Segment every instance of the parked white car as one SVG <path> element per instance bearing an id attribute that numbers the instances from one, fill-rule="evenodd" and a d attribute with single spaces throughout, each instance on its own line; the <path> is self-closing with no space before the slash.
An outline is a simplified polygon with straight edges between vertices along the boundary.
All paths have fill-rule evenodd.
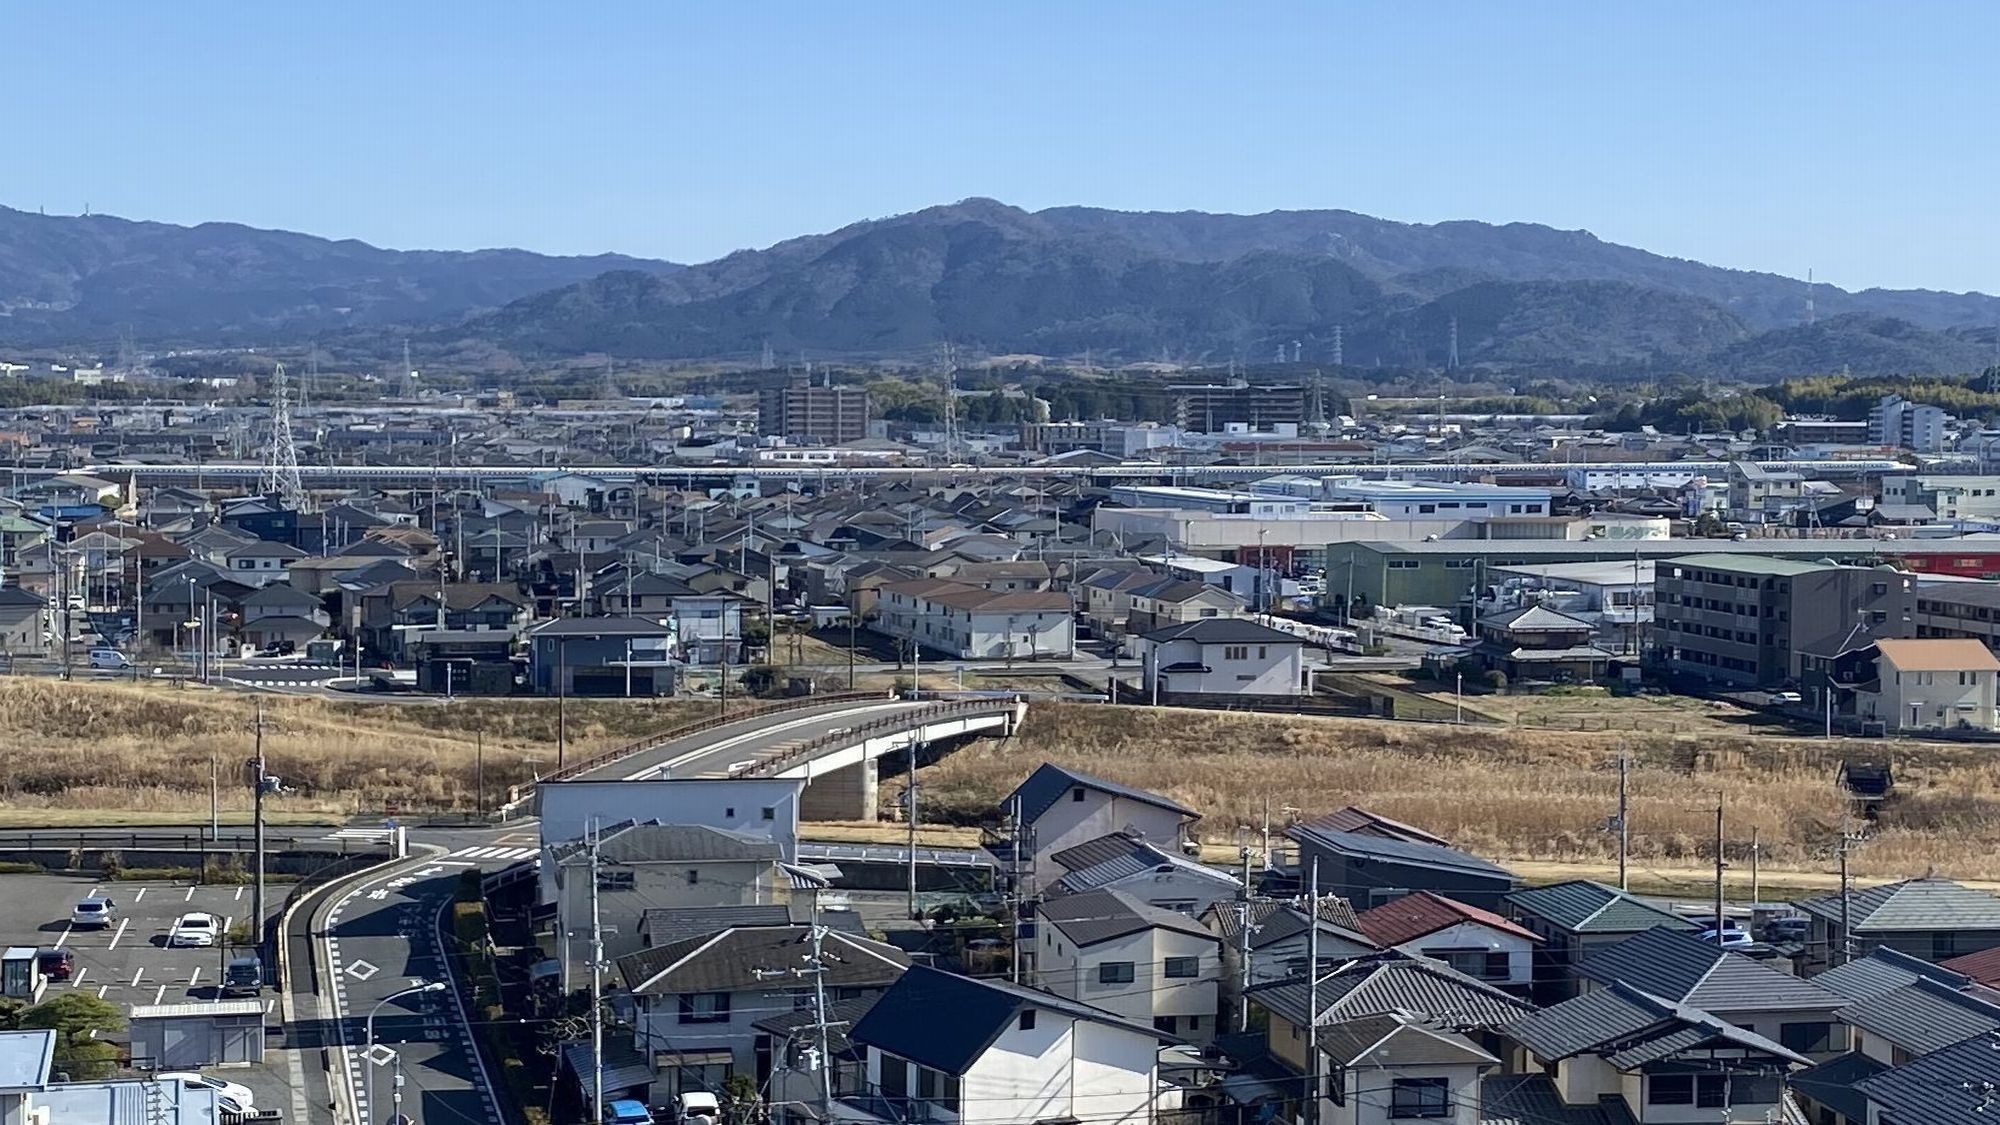
<path id="1" fill-rule="evenodd" d="M 210 1077 L 194 1072 L 162 1072 L 153 1076 L 162 1083 L 177 1082 L 190 1089 L 206 1089 L 215 1091 L 219 1108 L 226 1113 L 249 1115 L 255 1113 L 253 1091 L 244 1085 Z"/>
<path id="2" fill-rule="evenodd" d="M 167 943 L 168 947 L 211 947 L 218 941 L 220 924 L 215 915 L 196 912 L 183 915 L 175 922 L 168 935 Z"/>

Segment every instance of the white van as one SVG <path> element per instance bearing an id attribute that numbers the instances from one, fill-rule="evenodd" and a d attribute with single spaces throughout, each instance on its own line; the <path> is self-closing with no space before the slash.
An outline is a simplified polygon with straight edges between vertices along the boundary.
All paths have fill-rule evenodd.
<path id="1" fill-rule="evenodd" d="M 131 667 L 131 661 L 119 650 L 111 648 L 92 648 L 89 653 L 90 668 L 104 670 L 119 670 Z"/>

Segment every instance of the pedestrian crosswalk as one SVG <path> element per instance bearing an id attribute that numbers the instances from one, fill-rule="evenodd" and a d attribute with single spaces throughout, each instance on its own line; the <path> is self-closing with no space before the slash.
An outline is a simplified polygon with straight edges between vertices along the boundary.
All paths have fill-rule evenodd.
<path id="1" fill-rule="evenodd" d="M 488 846 L 462 848 L 449 854 L 449 858 L 457 858 L 479 860 L 506 860 L 513 861 L 537 857 L 540 849 L 524 847 L 508 847 Z"/>

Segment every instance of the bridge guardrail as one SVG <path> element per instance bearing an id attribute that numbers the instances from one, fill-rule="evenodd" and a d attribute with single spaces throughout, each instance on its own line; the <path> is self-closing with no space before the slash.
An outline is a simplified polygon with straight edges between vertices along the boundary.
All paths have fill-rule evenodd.
<path id="1" fill-rule="evenodd" d="M 847 702 L 886 701 L 893 697 L 881 692 L 853 692 L 806 696 L 724 714 L 713 715 L 626 743 L 585 760 L 539 776 L 532 782 L 515 788 L 528 789 L 543 782 L 565 780 L 682 738 L 736 722 L 829 704 Z"/>
<path id="2" fill-rule="evenodd" d="M 1018 697 L 1005 699 L 991 698 L 936 702 L 921 711 L 899 713 L 867 721 L 856 726 L 828 733 L 807 741 L 778 756 L 728 770 L 730 778 L 746 777 L 761 771 L 787 768 L 829 749 L 845 746 L 866 738 L 870 732 L 901 729 L 958 714 L 995 712 L 1003 706 L 1010 710 L 1019 705 Z"/>

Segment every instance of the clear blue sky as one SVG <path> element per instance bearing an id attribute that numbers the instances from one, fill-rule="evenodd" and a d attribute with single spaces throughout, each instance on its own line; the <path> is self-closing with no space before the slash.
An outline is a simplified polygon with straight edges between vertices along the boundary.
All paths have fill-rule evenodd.
<path id="1" fill-rule="evenodd" d="M 518 246 L 563 254 L 611 250 L 687 261 L 978 194 L 1021 205 L 1237 211 L 1334 206 L 1402 220 L 1535 220 L 1682 257 L 1863 285 L 2000 290 L 2000 183 L 1993 56 L 2000 41 L 2000 4 L 1979 0 L 1885 3 L 1693 2 L 1074 3 L 456 2 L 286 3 L 19 4 L 0 11 L 6 113 L 0 133 L 0 203 L 58 213 L 92 210 L 184 223 L 229 220 L 403 247 Z"/>

